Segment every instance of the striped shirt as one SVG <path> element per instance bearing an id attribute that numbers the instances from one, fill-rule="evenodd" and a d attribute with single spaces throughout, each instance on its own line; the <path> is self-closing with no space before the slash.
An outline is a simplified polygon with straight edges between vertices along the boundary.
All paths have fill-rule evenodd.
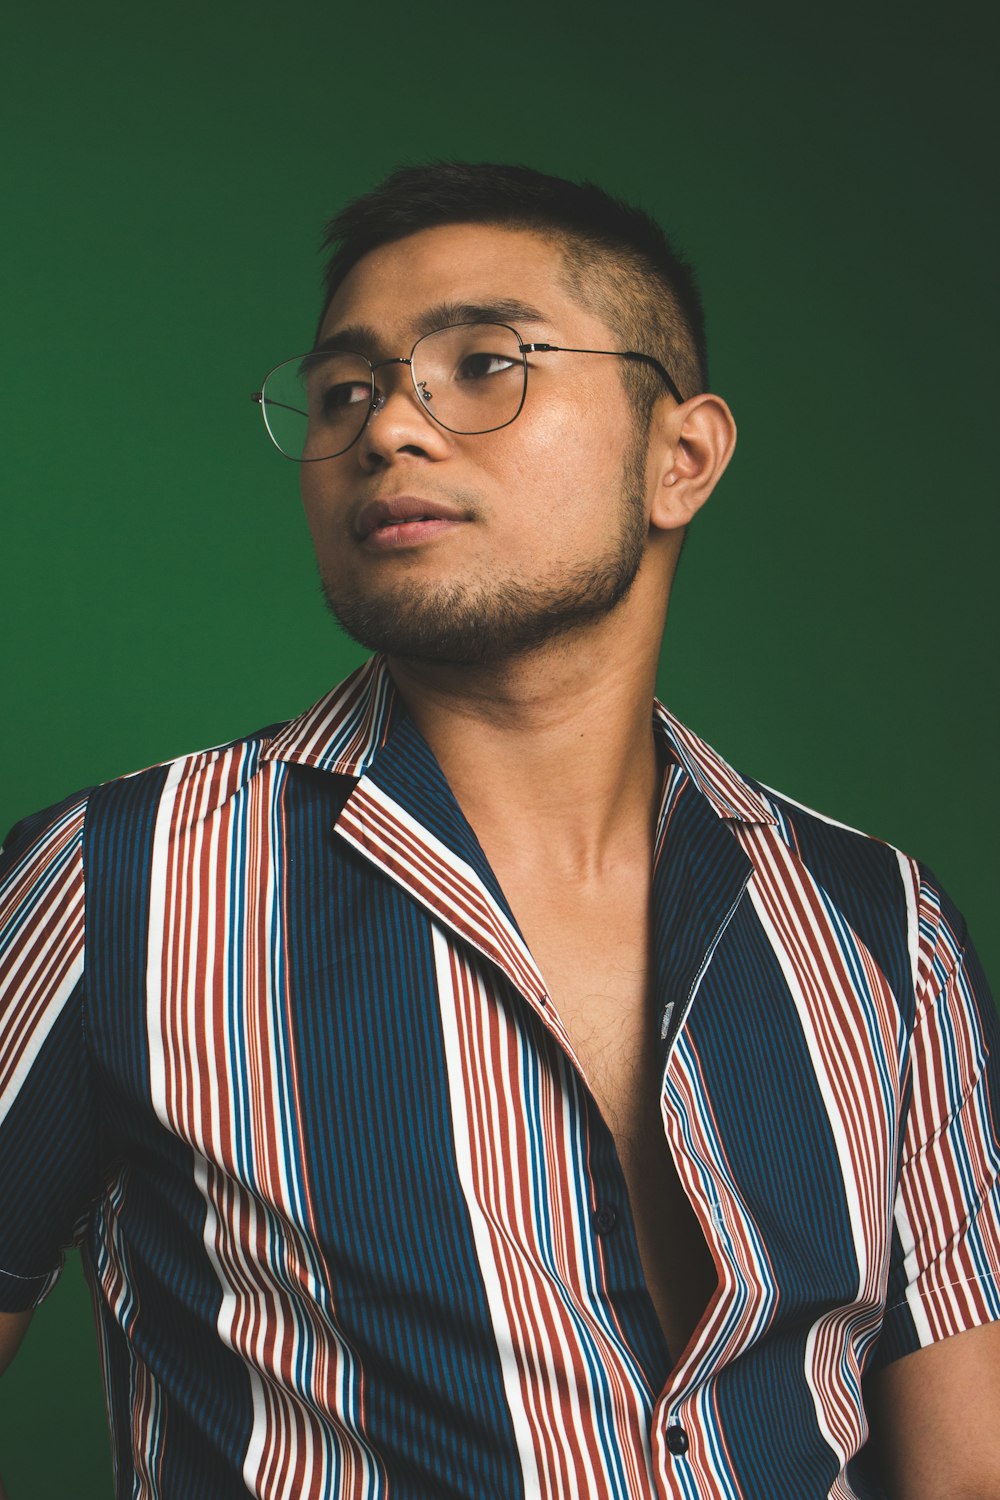
<path id="1" fill-rule="evenodd" d="M 298 720 L 91 790 L 17 826 L 5 846 L 0 921 L 0 1306 L 13 1311 L 36 1304 L 55 1281 L 67 1245 L 79 1244 L 94 1291 L 119 1498 L 297 1500 L 583 1500 L 805 1500 L 882 1494 L 866 1467 L 862 1374 L 931 1342 L 1000 1316 L 1000 1077 L 996 1019 L 961 918 L 922 866 L 743 778 L 657 704 L 653 718 L 665 765 L 653 880 L 656 1047 L 665 1138 L 716 1265 L 718 1286 L 686 1349 L 668 1350 L 645 1285 L 622 1171 L 609 1133 L 531 954 L 475 837 L 377 657 Z"/>

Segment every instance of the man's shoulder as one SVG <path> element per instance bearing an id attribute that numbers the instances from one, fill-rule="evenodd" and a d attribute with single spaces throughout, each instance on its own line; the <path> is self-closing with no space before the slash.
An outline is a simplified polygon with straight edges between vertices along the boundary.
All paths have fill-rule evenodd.
<path id="1" fill-rule="evenodd" d="M 782 840 L 825 893 L 844 912 L 860 921 L 860 913 L 882 913 L 908 928 L 915 918 L 915 905 L 924 886 L 933 886 L 934 878 L 923 864 L 888 839 L 851 825 L 761 783 L 761 789 L 776 814 Z"/>
<path id="2" fill-rule="evenodd" d="M 661 716 L 679 760 L 698 789 L 737 838 L 754 871 L 755 887 L 773 889 L 780 901 L 795 904 L 808 896 L 814 919 L 825 924 L 846 924 L 868 947 L 898 968 L 912 943 L 922 911 L 939 905 L 944 896 L 929 869 L 891 842 L 807 804 L 738 769 L 661 707 Z"/>
<path id="3" fill-rule="evenodd" d="M 166 797 L 176 810 L 187 804 L 180 817 L 198 819 L 251 783 L 266 766 L 316 770 L 355 778 L 363 772 L 385 737 L 392 717 L 393 689 L 383 658 L 369 658 L 296 717 L 272 722 L 232 739 L 178 755 L 82 789 L 16 823 L 3 842 L 4 865 L 30 848 L 51 840 L 53 829 L 72 827 L 77 838 L 124 826 L 136 827 L 156 817 Z"/>
<path id="4" fill-rule="evenodd" d="M 738 824 L 772 827 L 781 839 L 803 854 L 806 844 L 815 857 L 825 857 L 863 867 L 872 863 L 882 866 L 910 862 L 910 857 L 883 837 L 857 827 L 825 811 L 809 805 L 734 766 L 725 757 L 658 703 L 657 708 L 660 721 L 672 742 L 677 758 L 720 817 Z"/>
<path id="5" fill-rule="evenodd" d="M 289 721 L 278 721 L 228 741 L 178 755 L 76 790 L 16 822 L 3 840 L 2 851 L 7 861 L 51 838 L 55 830 L 74 830 L 81 836 L 85 826 L 99 819 L 157 804 L 168 785 L 179 788 L 188 782 L 210 775 L 213 767 L 225 761 L 235 761 L 250 769 Z"/>

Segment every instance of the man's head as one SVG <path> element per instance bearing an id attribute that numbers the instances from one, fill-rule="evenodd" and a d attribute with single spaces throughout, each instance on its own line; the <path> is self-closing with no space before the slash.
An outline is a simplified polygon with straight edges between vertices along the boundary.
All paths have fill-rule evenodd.
<path id="1" fill-rule="evenodd" d="M 674 249 L 661 227 L 645 212 L 614 197 L 590 182 L 577 183 L 541 173 L 524 166 L 486 163 L 442 162 L 398 169 L 368 193 L 348 204 L 328 224 L 324 244 L 332 250 L 326 266 L 323 314 L 350 269 L 371 250 L 431 227 L 462 223 L 530 230 L 560 247 L 567 287 L 615 333 L 619 347 L 653 354 L 666 367 L 685 398 L 708 389 L 704 315 L 692 268 Z M 662 384 L 649 368 L 623 362 L 619 372 L 642 423 L 662 391 Z"/>
<path id="2" fill-rule="evenodd" d="M 690 278 L 649 221 L 595 190 L 556 182 L 520 168 L 445 167 L 407 169 L 338 215 L 330 230 L 338 238 L 314 354 L 288 367 L 306 379 L 304 397 L 272 397 L 276 416 L 309 409 L 302 489 L 328 602 L 350 635 L 394 657 L 453 664 L 502 663 L 556 640 L 597 642 L 613 615 L 610 640 L 657 641 L 683 530 L 716 481 L 731 452 L 733 429 L 726 405 L 704 391 L 702 319 Z M 512 383 L 523 395 L 497 423 L 466 426 L 454 409 L 482 411 L 483 392 Z M 469 325 L 505 325 L 514 347 L 464 346 Z M 617 355 L 635 349 L 668 367 L 679 394 L 652 367 Z M 479 176 L 490 185 L 478 198 L 459 189 Z M 530 185 L 535 199 L 530 216 L 515 184 Z M 675 266 L 680 290 L 666 279 L 665 260 Z M 316 430 L 326 451 L 307 453 Z"/>

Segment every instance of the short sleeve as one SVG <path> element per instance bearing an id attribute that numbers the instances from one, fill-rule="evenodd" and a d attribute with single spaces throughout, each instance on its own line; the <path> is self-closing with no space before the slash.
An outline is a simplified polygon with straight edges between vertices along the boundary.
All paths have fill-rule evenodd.
<path id="1" fill-rule="evenodd" d="M 1000 1026 L 987 984 L 961 915 L 928 874 L 921 869 L 916 904 L 915 982 L 916 1011 L 909 1051 L 910 1098 L 904 1128 L 885 1322 L 874 1363 L 876 1367 L 949 1336 L 1000 1317 Z"/>
<path id="2" fill-rule="evenodd" d="M 0 1311 L 23 1311 L 41 1301 L 57 1280 L 66 1248 L 74 1242 L 96 1190 L 98 1160 L 96 1118 L 84 1031 L 83 992 L 84 952 L 84 887 L 82 843 L 86 798 L 80 795 L 15 827 L 0 852 Z"/>

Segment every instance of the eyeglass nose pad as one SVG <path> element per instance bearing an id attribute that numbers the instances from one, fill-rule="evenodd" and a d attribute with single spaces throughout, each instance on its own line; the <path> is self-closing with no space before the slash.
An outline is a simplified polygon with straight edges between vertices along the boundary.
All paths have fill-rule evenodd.
<path id="1" fill-rule="evenodd" d="M 369 412 L 369 419 L 378 414 L 387 403 L 388 398 L 387 394 L 380 390 L 376 390 Z M 417 384 L 417 393 L 422 406 L 429 406 L 434 394 L 428 388 L 426 382 L 422 381 Z M 399 364 L 410 364 L 409 360 L 399 360 Z"/>

